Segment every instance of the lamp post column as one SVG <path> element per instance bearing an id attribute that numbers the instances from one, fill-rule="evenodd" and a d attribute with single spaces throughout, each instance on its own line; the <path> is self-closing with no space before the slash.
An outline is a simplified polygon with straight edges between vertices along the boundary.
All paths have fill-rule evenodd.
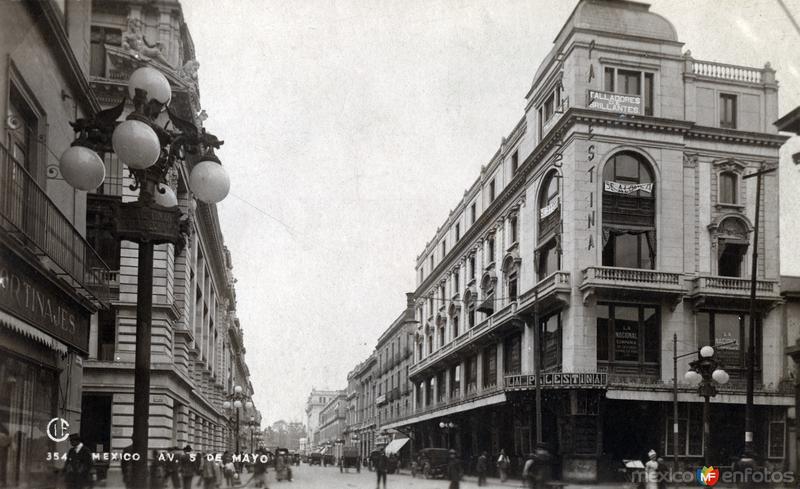
<path id="1" fill-rule="evenodd" d="M 153 256 L 154 246 L 151 240 L 140 240 L 138 244 L 137 297 L 137 325 L 135 337 L 134 400 L 134 408 L 132 440 L 133 444 L 132 451 L 140 456 L 139 462 L 134 460 L 133 487 L 137 489 L 146 489 L 148 479 L 150 382 L 153 272 Z M 153 197 L 149 187 L 149 182 L 145 182 L 140 189 L 139 201 L 146 203 L 151 202 Z"/>
<path id="2" fill-rule="evenodd" d="M 235 451 L 238 455 L 240 452 L 240 442 L 239 438 L 240 438 L 239 434 L 240 427 L 239 429 L 240 417 L 239 408 L 235 408 Z"/>

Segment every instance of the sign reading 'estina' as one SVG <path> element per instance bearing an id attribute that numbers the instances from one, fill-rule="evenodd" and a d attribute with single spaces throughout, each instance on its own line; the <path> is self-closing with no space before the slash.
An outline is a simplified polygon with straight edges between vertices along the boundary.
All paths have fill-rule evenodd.
<path id="1" fill-rule="evenodd" d="M 627 114 L 642 114 L 642 97 L 639 95 L 633 95 L 623 94 L 593 90 L 588 90 L 588 108 L 593 109 L 611 112 Z"/>
<path id="2" fill-rule="evenodd" d="M 591 389 L 599 389 L 606 388 L 607 384 L 607 374 L 598 372 L 579 373 L 560 372 L 556 373 L 541 373 L 539 376 L 542 388 L 568 388 Z M 536 376 L 532 374 L 520 374 L 518 375 L 509 375 L 505 377 L 505 388 L 511 390 L 526 390 L 536 388 Z"/>

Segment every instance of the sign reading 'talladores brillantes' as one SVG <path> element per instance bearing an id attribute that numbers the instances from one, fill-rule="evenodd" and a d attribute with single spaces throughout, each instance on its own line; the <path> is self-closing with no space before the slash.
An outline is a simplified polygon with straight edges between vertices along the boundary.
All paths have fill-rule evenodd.
<path id="1" fill-rule="evenodd" d="M 588 90 L 588 108 L 610 112 L 629 114 L 642 114 L 642 104 L 643 106 L 642 96 L 592 90 Z"/>

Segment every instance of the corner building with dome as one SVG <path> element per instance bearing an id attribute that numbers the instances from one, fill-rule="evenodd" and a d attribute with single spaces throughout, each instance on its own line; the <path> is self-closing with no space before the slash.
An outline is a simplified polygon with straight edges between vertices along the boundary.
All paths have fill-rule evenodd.
<path id="1" fill-rule="evenodd" d="M 785 140 L 772 124 L 778 119 L 778 84 L 771 66 L 745 67 L 695 59 L 679 39 L 674 25 L 641 2 L 581 0 L 557 35 L 552 49 L 537 70 L 526 100 L 525 113 L 417 258 L 414 302 L 417 325 L 410 373 L 412 412 L 384 427 L 410 432 L 414 451 L 427 447 L 454 447 L 469 466 L 485 449 L 494 461 L 502 448 L 512 459 L 512 473 L 520 474 L 525 455 L 535 449 L 535 361 L 542 371 L 542 436 L 555 460 L 554 476 L 567 481 L 612 480 L 623 459 L 646 460 L 650 448 L 670 462 L 673 458 L 673 355 L 686 355 L 678 361 L 677 455 L 680 466 L 691 470 L 702 465 L 705 445 L 711 464 L 729 466 L 744 450 L 745 382 L 751 260 L 754 245 L 758 247 L 754 441 L 759 464 L 774 470 L 789 470 L 795 458 L 792 362 L 783 352 L 798 336 L 798 324 L 788 320 L 793 303 L 782 288 L 779 269 L 778 172 L 763 177 L 759 243 L 753 243 L 757 179 L 744 176 L 779 164 L 779 148 Z M 718 345 L 716 355 L 731 379 L 711 401 L 711 437 L 704 445 L 702 419 L 703 398 L 684 379 L 694 352 L 705 345 Z"/>

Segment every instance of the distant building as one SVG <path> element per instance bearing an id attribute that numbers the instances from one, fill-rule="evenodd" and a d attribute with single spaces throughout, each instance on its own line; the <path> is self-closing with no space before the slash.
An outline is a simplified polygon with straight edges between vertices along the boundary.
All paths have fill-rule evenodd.
<path id="1" fill-rule="evenodd" d="M 318 437 L 316 441 L 317 446 L 328 447 L 329 453 L 333 453 L 338 458 L 340 454 L 339 448 L 344 444 L 344 440 L 343 436 L 346 428 L 346 415 L 347 409 L 346 392 L 343 390 L 335 392 L 321 410 L 319 414 Z"/>
<path id="2" fill-rule="evenodd" d="M 375 383 L 374 378 L 375 372 L 376 356 L 374 352 L 369 357 L 354 368 L 347 376 L 348 384 L 346 395 L 348 406 L 345 433 L 345 443 L 349 446 L 359 446 L 362 458 L 366 458 L 375 447 L 376 411 L 375 400 Z"/>
<path id="3" fill-rule="evenodd" d="M 307 400 L 305 410 L 306 414 L 307 444 L 308 442 L 311 450 L 317 449 L 319 436 L 318 432 L 319 424 L 319 414 L 332 397 L 338 395 L 340 391 L 332 390 L 319 390 L 313 389 Z"/>

